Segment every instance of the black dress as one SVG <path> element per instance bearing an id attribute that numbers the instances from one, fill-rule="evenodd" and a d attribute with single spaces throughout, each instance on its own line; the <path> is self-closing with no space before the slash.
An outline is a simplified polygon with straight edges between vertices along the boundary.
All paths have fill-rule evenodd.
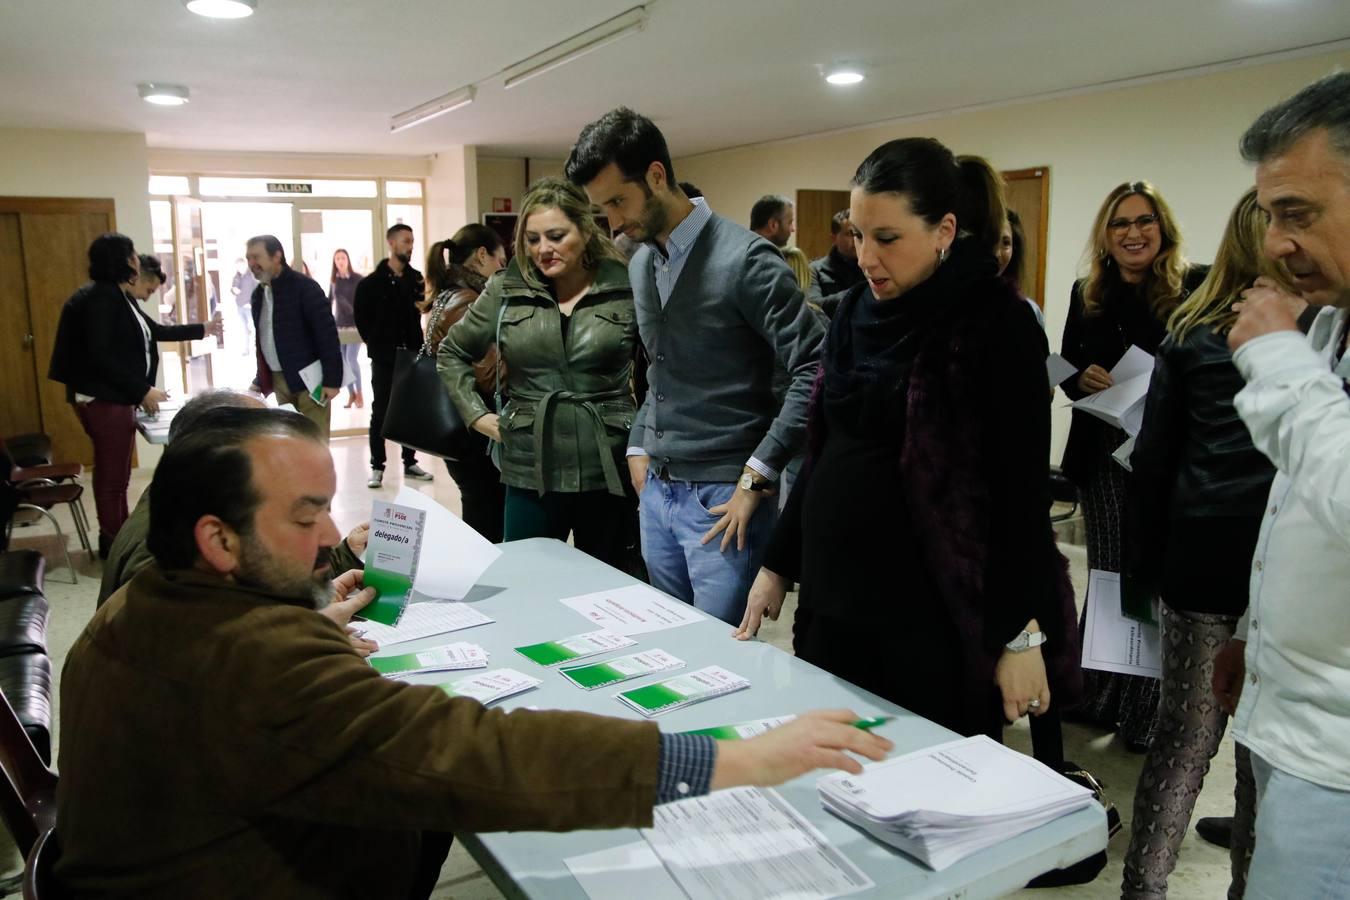
<path id="1" fill-rule="evenodd" d="M 1000 694 L 993 681 L 974 703 L 964 689 L 968 654 L 954 615 L 933 578 L 916 522 L 922 521 L 907 495 L 900 459 L 906 435 L 906 412 L 911 370 L 924 343 L 944 330 L 944 305 L 954 276 L 945 272 L 900 298 L 878 303 L 864 285 L 846 295 L 831 326 L 816 403 L 825 423 L 825 439 L 792 491 L 766 553 L 764 566 L 801 585 L 794 629 L 794 649 L 798 657 L 961 734 L 1001 735 L 1003 720 Z M 962 264 L 950 259 L 944 269 Z"/>

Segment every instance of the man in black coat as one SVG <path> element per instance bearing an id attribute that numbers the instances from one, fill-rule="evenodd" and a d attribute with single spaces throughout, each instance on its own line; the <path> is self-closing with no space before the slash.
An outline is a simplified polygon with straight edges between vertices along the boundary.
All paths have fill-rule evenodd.
<path id="1" fill-rule="evenodd" d="M 419 349 L 423 342 L 418 303 L 423 299 L 425 291 L 422 274 L 411 266 L 414 237 L 412 228 L 399 222 L 388 230 L 389 257 L 380 261 L 375 270 L 357 285 L 354 302 L 355 326 L 366 345 L 371 367 L 372 402 L 369 435 L 371 470 L 368 486 L 376 489 L 382 485 L 386 458 L 385 442 L 382 431 L 385 415 L 390 398 L 397 350 L 401 348 Z M 402 450 L 405 478 L 427 481 L 433 477 L 418 465 L 415 450 L 406 447 Z"/>
<path id="2" fill-rule="evenodd" d="M 811 283 L 807 293 L 808 300 L 820 304 L 824 298 L 833 298 L 826 312 L 832 315 L 834 307 L 838 305 L 838 296 L 864 280 L 864 275 L 858 265 L 849 218 L 849 210 L 845 209 L 835 214 L 831 221 L 831 230 L 834 244 L 826 255 L 811 261 L 810 266 L 812 274 Z"/>

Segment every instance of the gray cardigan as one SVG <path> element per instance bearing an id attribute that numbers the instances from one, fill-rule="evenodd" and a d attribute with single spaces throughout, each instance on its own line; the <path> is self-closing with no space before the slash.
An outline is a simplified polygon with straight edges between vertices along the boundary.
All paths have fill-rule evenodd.
<path id="1" fill-rule="evenodd" d="M 730 482 L 737 480 L 751 457 L 780 472 L 804 445 L 807 406 L 825 329 L 809 309 L 790 269 L 772 243 L 714 213 L 695 241 L 664 310 L 661 305 L 653 270 L 653 247 L 644 245 L 629 264 L 640 334 L 649 356 L 649 390 L 631 432 L 630 446 L 643 448 L 672 478 L 685 481 Z M 781 406 L 771 391 L 776 360 L 792 377 Z"/>

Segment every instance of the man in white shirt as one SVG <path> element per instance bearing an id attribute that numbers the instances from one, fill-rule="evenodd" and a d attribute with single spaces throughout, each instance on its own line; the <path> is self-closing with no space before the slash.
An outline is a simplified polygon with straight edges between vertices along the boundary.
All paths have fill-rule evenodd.
<path id="1" fill-rule="evenodd" d="M 1303 300 L 1324 307 L 1305 338 L 1299 332 L 1289 298 L 1263 279 L 1244 294 L 1243 311 L 1229 338 L 1235 363 L 1248 382 L 1234 403 L 1256 444 L 1278 467 L 1252 566 L 1249 610 L 1216 664 L 1214 686 L 1221 703 L 1235 714 L 1234 737 L 1251 751 L 1258 792 L 1256 843 L 1246 898 L 1350 898 L 1350 590 L 1350 394 L 1346 336 L 1350 305 L 1350 73 L 1320 80 L 1260 116 L 1241 140 L 1243 157 L 1257 163 L 1258 202 L 1270 216 L 1264 251 L 1287 265 Z"/>

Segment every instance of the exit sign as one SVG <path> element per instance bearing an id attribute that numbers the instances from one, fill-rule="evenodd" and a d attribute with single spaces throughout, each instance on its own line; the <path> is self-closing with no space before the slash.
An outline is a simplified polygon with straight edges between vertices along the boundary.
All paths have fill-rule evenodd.
<path id="1" fill-rule="evenodd" d="M 312 194 L 312 186 L 310 183 L 294 182 L 267 182 L 267 189 L 268 193 L 279 194 Z"/>

